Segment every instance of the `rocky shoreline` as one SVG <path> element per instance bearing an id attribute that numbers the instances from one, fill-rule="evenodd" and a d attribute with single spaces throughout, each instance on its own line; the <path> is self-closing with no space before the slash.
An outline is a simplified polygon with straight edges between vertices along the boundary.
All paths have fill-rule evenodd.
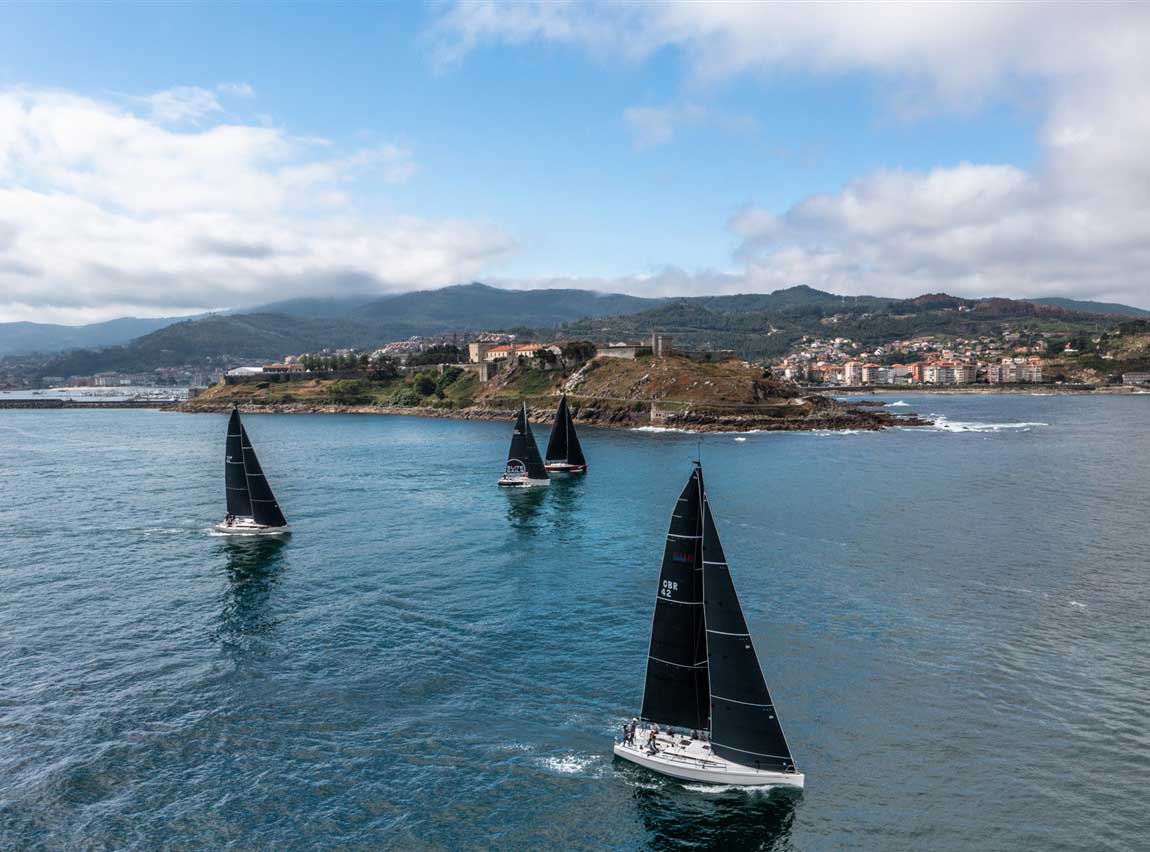
<path id="1" fill-rule="evenodd" d="M 902 426 L 928 426 L 933 424 L 913 414 L 899 415 L 871 406 L 809 404 L 774 414 L 720 413 L 700 411 L 690 406 L 681 411 L 661 412 L 653 418 L 650 401 L 637 400 L 631 405 L 572 404 L 573 419 L 579 425 L 609 428 L 660 428 L 693 432 L 810 431 L 831 431 L 854 430 L 873 431 Z M 249 402 L 238 405 L 242 413 L 295 414 L 379 414 L 471 420 L 508 421 L 515 415 L 514 407 L 479 404 L 461 408 L 318 404 L 312 403 L 261 403 Z M 188 402 L 173 406 L 172 410 L 188 413 L 228 413 L 232 408 L 232 404 L 205 401 Z M 545 424 L 553 420 L 553 411 L 536 407 L 530 415 L 531 422 Z"/>

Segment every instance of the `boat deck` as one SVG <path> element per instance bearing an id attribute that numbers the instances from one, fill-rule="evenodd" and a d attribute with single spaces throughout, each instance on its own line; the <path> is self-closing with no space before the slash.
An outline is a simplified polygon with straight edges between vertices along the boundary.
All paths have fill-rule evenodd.
<path id="1" fill-rule="evenodd" d="M 653 754 L 649 746 L 650 728 L 638 728 L 636 732 L 633 744 L 616 743 L 614 750 L 616 755 L 651 770 L 678 778 L 716 784 L 756 786 L 785 786 L 804 787 L 803 773 L 769 771 L 734 763 L 712 753 L 709 741 L 680 734 L 671 734 L 662 730 L 655 738 L 656 750 Z"/>

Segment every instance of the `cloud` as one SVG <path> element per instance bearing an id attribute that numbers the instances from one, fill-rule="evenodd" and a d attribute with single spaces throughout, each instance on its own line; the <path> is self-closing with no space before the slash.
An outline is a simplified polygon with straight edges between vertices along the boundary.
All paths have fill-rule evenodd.
<path id="1" fill-rule="evenodd" d="M 696 103 L 687 102 L 674 104 L 658 105 L 632 106 L 624 110 L 623 119 L 631 135 L 634 146 L 639 150 L 671 142 L 678 130 L 685 127 L 711 126 L 730 132 L 753 132 L 760 127 L 754 117 L 743 113 L 733 113 L 706 107 Z"/>
<path id="2" fill-rule="evenodd" d="M 251 98 L 255 96 L 255 90 L 250 84 L 243 82 L 227 82 L 218 84 L 216 88 L 218 92 L 226 95 L 243 98 Z"/>
<path id="3" fill-rule="evenodd" d="M 141 99 L 149 106 L 151 117 L 156 121 L 163 124 L 176 124 L 186 122 L 196 122 L 216 112 L 221 112 L 222 107 L 213 92 L 194 86 L 182 86 L 154 93 Z"/>
<path id="4" fill-rule="evenodd" d="M 149 315 L 233 306 L 353 287 L 392 290 L 444 285 L 474 278 L 513 247 L 507 235 L 489 224 L 459 220 L 427 220 L 408 216 L 370 217 L 358 213 L 353 200 L 357 181 L 373 177 L 388 184 L 408 180 L 417 168 L 408 148 L 389 143 L 347 152 L 323 140 L 297 138 L 278 128 L 221 122 L 207 101 L 165 93 L 135 102 L 140 109 L 59 91 L 0 89 L 0 320 L 38 319 L 49 314 L 75 322 L 126 314 Z M 186 125 L 193 115 L 204 124 Z"/>
<path id="5" fill-rule="evenodd" d="M 663 50 L 679 53 L 696 92 L 737 76 L 760 77 L 781 71 L 823 76 L 866 75 L 889 107 L 911 119 L 925 112 L 975 110 L 993 101 L 1023 100 L 1043 114 L 1038 163 L 1026 169 L 1007 163 L 965 163 L 918 171 L 891 169 L 860 175 L 836 192 L 799 199 L 783 211 L 751 206 L 733 216 L 728 226 L 741 242 L 735 259 L 743 265 L 743 290 L 805 283 L 845 293 L 873 292 L 907 295 L 943 289 L 964 295 L 1069 295 L 1123 300 L 1150 307 L 1150 157 L 1150 4 L 906 3 L 696 3 L 620 4 L 604 2 L 522 3 L 467 2 L 449 8 L 431 30 L 438 51 L 457 62 L 484 43 L 516 44 L 534 40 L 578 46 L 594 55 L 640 62 Z M 641 107 L 624 116 L 639 147 L 666 143 L 692 115 L 672 108 Z"/>

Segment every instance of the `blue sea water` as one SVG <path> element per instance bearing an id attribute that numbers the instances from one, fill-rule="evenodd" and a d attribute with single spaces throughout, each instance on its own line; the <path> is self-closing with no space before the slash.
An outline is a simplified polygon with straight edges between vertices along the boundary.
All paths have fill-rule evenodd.
<path id="1" fill-rule="evenodd" d="M 638 707 L 661 547 L 670 511 L 697 449 L 694 435 L 584 429 L 591 474 L 525 495 L 496 488 L 509 435 L 509 424 L 378 416 L 248 416 L 245 422 L 295 533 L 289 539 L 233 541 L 208 532 L 222 514 L 223 416 L 136 411 L 0 411 L 0 847 L 57 849 L 614 848 L 1036 850 L 1145 848 L 1150 827 L 1150 530 L 1145 522 L 1150 478 L 1150 397 L 907 396 L 899 410 L 943 415 L 938 428 L 867 433 L 708 435 L 701 447 L 708 488 L 761 660 L 808 789 L 800 795 L 685 785 L 612 760 L 611 739 Z"/>

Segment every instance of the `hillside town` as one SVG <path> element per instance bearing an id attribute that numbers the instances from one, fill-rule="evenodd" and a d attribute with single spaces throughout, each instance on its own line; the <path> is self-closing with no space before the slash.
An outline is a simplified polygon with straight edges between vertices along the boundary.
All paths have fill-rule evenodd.
<path id="1" fill-rule="evenodd" d="M 983 337 L 976 339 L 957 338 L 944 339 L 929 335 L 894 342 L 867 350 L 848 338 L 838 337 L 828 339 L 804 337 L 793 351 L 774 366 L 783 377 L 803 385 L 857 387 L 863 386 L 938 385 L 967 385 L 979 382 L 990 384 L 1035 384 L 1044 382 L 1044 356 L 1048 349 L 1047 341 L 1041 338 L 1024 342 L 1019 334 L 1006 333 L 1002 338 Z"/>
<path id="2" fill-rule="evenodd" d="M 361 373 L 455 365 L 472 372 L 485 384 L 510 364 L 525 364 L 547 370 L 564 361 L 564 348 L 573 345 L 589 347 L 594 357 L 634 359 L 646 356 L 663 357 L 673 352 L 700 360 L 722 360 L 738 357 L 733 350 L 706 348 L 691 350 L 673 347 L 673 336 L 653 330 L 644 340 L 574 341 L 563 338 L 521 340 L 515 333 L 493 332 L 416 335 L 368 350 L 341 348 L 289 354 L 269 364 L 238 358 L 215 368 L 192 364 L 134 372 L 106 371 L 80 375 L 45 376 L 34 386 L 51 388 L 206 387 L 223 382 L 297 379 L 306 376 Z M 1061 373 L 1081 353 L 1065 340 L 1050 334 L 1006 330 L 1000 335 L 974 337 L 923 335 L 870 347 L 848 337 L 803 336 L 785 356 L 760 363 L 777 377 L 804 388 L 917 387 L 1027 385 L 1069 381 Z M 1106 383 L 1139 386 L 1150 384 L 1150 379 L 1144 371 L 1118 371 Z M 5 388 L 33 387 L 26 377 L 0 377 Z"/>

